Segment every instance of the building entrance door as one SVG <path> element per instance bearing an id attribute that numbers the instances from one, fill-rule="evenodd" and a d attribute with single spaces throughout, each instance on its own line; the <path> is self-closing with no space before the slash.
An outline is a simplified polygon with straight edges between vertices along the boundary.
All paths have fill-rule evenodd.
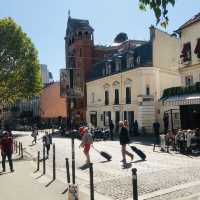
<path id="1" fill-rule="evenodd" d="M 94 112 L 90 114 L 90 120 L 91 124 L 95 127 L 97 127 L 97 114 L 98 113 Z"/>

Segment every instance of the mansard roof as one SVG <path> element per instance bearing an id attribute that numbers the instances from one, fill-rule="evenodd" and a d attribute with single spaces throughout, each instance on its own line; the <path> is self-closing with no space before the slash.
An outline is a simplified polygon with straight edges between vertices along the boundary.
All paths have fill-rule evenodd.
<path id="1" fill-rule="evenodd" d="M 175 32 L 181 32 L 181 30 L 192 25 L 193 24 L 200 21 L 200 13 L 199 13 L 194 16 L 189 20 L 179 27 L 179 29 Z"/>
<path id="2" fill-rule="evenodd" d="M 68 20 L 68 27 L 71 31 L 84 30 L 88 30 L 93 31 L 93 29 L 90 25 L 88 20 L 81 19 L 77 19 L 69 17 Z"/>
<path id="3" fill-rule="evenodd" d="M 152 67 L 152 42 L 150 41 L 151 42 L 146 42 L 146 43 L 140 46 L 126 50 L 126 51 L 113 54 L 110 58 L 107 58 L 99 62 L 92 66 L 90 75 L 89 76 L 88 82 L 108 76 L 109 76 L 129 70 L 133 70 L 134 68 L 143 67 Z M 133 58 L 133 67 L 127 66 L 127 59 L 131 57 L 132 56 Z M 119 61 L 120 59 L 121 63 L 121 69 L 118 69 L 116 72 L 116 63 L 117 59 Z M 109 64 L 111 69 L 109 74 L 104 73 L 108 64 Z"/>

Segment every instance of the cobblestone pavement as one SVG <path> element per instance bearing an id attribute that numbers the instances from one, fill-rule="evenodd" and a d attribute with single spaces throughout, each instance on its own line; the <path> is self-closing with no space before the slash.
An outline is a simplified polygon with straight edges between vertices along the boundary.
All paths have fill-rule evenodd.
<path id="1" fill-rule="evenodd" d="M 113 158 L 111 162 L 107 162 L 96 152 L 92 150 L 91 153 L 91 158 L 94 164 L 94 173 L 95 191 L 103 196 L 118 200 L 124 200 L 132 197 L 131 168 L 137 168 L 138 176 L 138 188 L 140 196 L 175 186 L 196 181 L 200 181 L 200 157 L 192 157 L 178 154 L 174 152 L 169 153 L 161 153 L 158 148 L 157 152 L 152 151 L 153 148 L 151 144 L 138 142 L 134 142 L 134 144 L 145 152 L 147 156 L 147 161 L 142 162 L 135 154 L 134 162 L 130 163 L 130 167 L 126 169 L 123 168 L 120 162 L 121 158 L 121 154 L 119 142 L 115 141 L 94 142 L 95 147 L 101 150 L 106 151 L 112 154 Z M 56 156 L 57 176 L 61 181 L 66 181 L 65 166 L 65 157 L 71 158 L 71 143 L 70 139 L 62 138 L 54 138 L 53 141 L 56 145 Z M 81 141 L 75 140 L 76 164 L 76 181 L 82 186 L 89 189 L 89 179 L 88 170 L 81 170 L 80 167 L 84 162 L 84 156 L 81 149 L 77 148 Z M 174 192 L 150 199 L 156 200 L 173 199 L 191 194 L 192 191 L 200 192 L 200 187 L 194 186 L 193 187 L 175 192 Z M 35 156 L 38 150 L 42 151 L 41 141 L 39 140 L 37 145 L 32 146 L 30 145 L 31 137 L 27 136 L 19 139 L 23 140 L 23 141 L 27 151 Z M 50 153 L 50 157 L 47 163 L 48 168 L 47 173 L 52 174 L 52 156 Z"/>

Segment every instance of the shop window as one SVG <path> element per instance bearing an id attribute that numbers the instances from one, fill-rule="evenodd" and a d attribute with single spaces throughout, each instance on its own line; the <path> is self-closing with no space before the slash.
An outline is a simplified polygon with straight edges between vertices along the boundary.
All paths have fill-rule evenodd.
<path id="1" fill-rule="evenodd" d="M 115 89 L 115 95 L 114 104 L 117 105 L 119 104 L 119 89 Z"/>
<path id="2" fill-rule="evenodd" d="M 131 104 L 131 88 L 130 87 L 126 87 L 126 104 Z"/>
<path id="3" fill-rule="evenodd" d="M 106 89 L 105 94 L 105 105 L 109 105 L 109 93 Z"/>
<path id="4" fill-rule="evenodd" d="M 182 59 L 182 63 L 189 61 L 191 61 L 191 44 L 189 41 L 187 44 L 186 42 L 183 46 L 183 48 L 181 52 L 180 58 Z"/>
<path id="5" fill-rule="evenodd" d="M 193 84 L 193 76 L 186 76 L 185 79 L 185 85 L 188 86 L 194 85 Z"/>

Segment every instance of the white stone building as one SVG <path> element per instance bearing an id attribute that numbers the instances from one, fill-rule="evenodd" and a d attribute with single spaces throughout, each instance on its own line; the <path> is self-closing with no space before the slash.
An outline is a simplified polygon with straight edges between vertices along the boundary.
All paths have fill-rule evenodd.
<path id="1" fill-rule="evenodd" d="M 132 48 L 114 55 L 108 60 L 100 62 L 93 66 L 90 79 L 87 83 L 87 122 L 99 127 L 103 127 L 108 126 L 108 122 L 111 118 L 116 125 L 118 121 L 127 119 L 131 128 L 134 121 L 137 120 L 140 130 L 143 126 L 147 132 L 152 132 L 152 125 L 155 120 L 160 118 L 160 109 L 158 101 L 162 95 L 164 89 L 173 86 L 179 86 L 181 81 L 180 78 L 177 65 L 180 40 L 175 37 L 170 35 L 151 26 L 150 31 L 150 40 L 138 47 Z"/>

